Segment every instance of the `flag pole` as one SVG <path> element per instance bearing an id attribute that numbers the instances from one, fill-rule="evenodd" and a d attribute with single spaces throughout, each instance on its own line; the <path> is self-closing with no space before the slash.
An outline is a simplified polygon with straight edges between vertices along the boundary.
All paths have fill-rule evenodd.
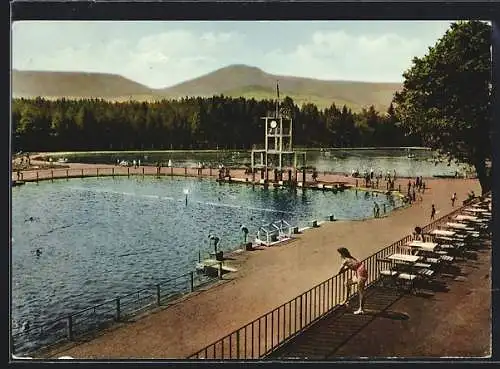
<path id="1" fill-rule="evenodd" d="M 276 119 L 280 118 L 279 117 L 279 82 L 277 79 L 277 83 L 276 85 L 277 89 L 277 93 L 276 108 Z"/>

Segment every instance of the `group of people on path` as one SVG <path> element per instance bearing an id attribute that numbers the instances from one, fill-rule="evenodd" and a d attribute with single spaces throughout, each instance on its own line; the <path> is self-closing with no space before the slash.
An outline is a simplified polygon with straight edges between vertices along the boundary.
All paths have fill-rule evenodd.
<path id="1" fill-rule="evenodd" d="M 410 204 L 417 201 L 417 192 L 420 193 L 424 194 L 426 189 L 426 185 L 424 181 L 423 180 L 422 176 L 418 177 L 418 175 L 413 183 L 411 180 L 408 181 L 406 198 Z M 419 196 L 419 200 L 423 200 L 421 196 Z"/>

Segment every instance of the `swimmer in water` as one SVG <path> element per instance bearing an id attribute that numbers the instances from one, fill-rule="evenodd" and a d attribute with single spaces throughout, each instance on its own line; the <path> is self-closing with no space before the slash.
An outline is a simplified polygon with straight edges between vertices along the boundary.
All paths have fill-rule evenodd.
<path id="1" fill-rule="evenodd" d="M 42 252 L 41 249 L 37 249 L 36 251 L 36 255 L 37 257 L 41 256 Z"/>

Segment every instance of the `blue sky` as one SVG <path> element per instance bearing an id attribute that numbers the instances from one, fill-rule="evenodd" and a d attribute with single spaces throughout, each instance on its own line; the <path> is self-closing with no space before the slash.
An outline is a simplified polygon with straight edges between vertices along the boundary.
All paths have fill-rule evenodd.
<path id="1" fill-rule="evenodd" d="M 245 64 L 258 67 L 269 73 L 332 80 L 349 80 L 381 82 L 401 82 L 403 72 L 410 67 L 412 58 L 424 55 L 448 29 L 450 22 L 444 21 L 199 21 L 142 21 L 108 21 L 104 22 L 88 21 L 22 21 L 14 23 L 12 34 L 12 68 L 23 70 L 81 71 L 119 74 L 148 86 L 157 88 L 170 86 L 232 64 Z"/>

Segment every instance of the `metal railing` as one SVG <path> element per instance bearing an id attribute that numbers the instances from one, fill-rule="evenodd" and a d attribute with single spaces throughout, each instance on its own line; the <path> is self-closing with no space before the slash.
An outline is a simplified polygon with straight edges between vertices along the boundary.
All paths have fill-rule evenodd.
<path id="1" fill-rule="evenodd" d="M 201 168 L 186 166 L 170 167 L 164 166 L 158 167 L 150 165 L 143 165 L 139 167 L 129 166 L 114 166 L 100 167 L 78 168 L 45 168 L 25 170 L 19 170 L 19 177 L 14 169 L 12 173 L 12 179 L 20 181 L 35 182 L 47 180 L 92 177 L 115 176 L 178 176 L 201 177 L 217 177 L 220 169 L 210 166 Z M 225 167 L 231 170 L 244 170 L 249 169 L 243 165 L 229 165 Z M 259 175 L 260 171 L 256 170 L 254 174 L 256 182 L 260 179 Z M 322 175 L 333 174 L 339 174 L 335 172 L 324 171 Z M 297 177 L 301 177 L 303 170 L 297 170 Z M 313 173 L 313 169 L 307 169 L 304 171 L 308 174 Z M 252 178 L 252 171 L 244 173 L 250 178 Z"/>
<path id="2" fill-rule="evenodd" d="M 113 298 L 47 323 L 39 324 L 12 335 L 12 348 L 14 353 L 29 353 L 50 347 L 63 341 L 71 341 L 80 336 L 97 331 L 118 322 L 125 321 L 129 318 L 154 307 L 165 305 L 183 295 L 189 293 L 218 279 L 217 277 L 202 276 L 195 272 L 191 272 L 151 285 L 131 293 Z"/>
<path id="3" fill-rule="evenodd" d="M 348 297 L 347 292 L 346 281 L 351 278 L 352 272 L 348 271 L 332 277 L 294 298 L 207 346 L 189 356 L 188 359 L 258 359 L 268 355 L 324 317 L 339 308 L 341 303 Z M 397 252 L 412 239 L 414 235 L 408 235 L 366 258 L 363 262 L 368 272 L 367 288 L 375 284 L 379 279 L 380 270 L 387 267 L 377 261 Z M 423 227 L 424 232 L 429 232 L 461 211 L 468 205 L 464 205 Z M 351 297 L 357 293 L 354 286 L 354 293 Z"/>
<path id="4" fill-rule="evenodd" d="M 77 168 L 52 168 L 20 171 L 18 176 L 16 171 L 13 171 L 12 178 L 15 180 L 30 182 L 36 182 L 44 180 L 64 179 L 75 178 L 113 176 L 179 176 L 202 177 L 215 177 L 218 173 L 218 169 L 210 167 L 199 168 L 186 166 L 182 167 L 160 167 L 150 166 L 132 167 L 117 166 L 113 167 L 109 166 L 107 167 Z M 229 169 L 243 169 L 238 167 L 233 167 Z"/>

